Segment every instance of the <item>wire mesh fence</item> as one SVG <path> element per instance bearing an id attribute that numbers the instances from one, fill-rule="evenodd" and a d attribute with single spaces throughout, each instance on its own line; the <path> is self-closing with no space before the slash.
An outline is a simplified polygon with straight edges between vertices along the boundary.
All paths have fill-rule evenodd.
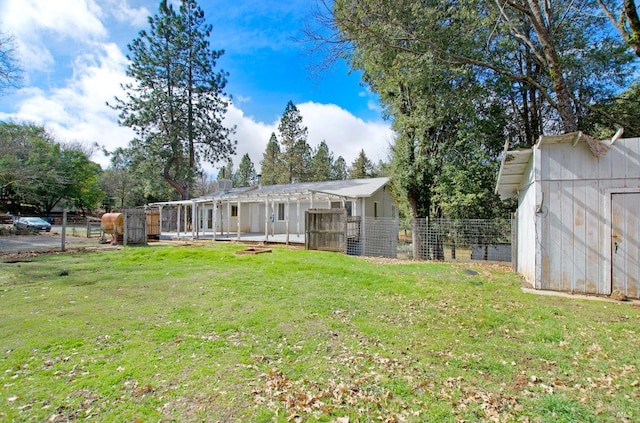
<path id="1" fill-rule="evenodd" d="M 512 223 L 510 219 L 493 219 L 489 220 L 481 219 L 414 219 L 404 224 L 399 235 L 398 257 L 419 260 L 447 260 L 460 261 L 477 260 L 511 262 L 512 258 Z"/>
<path id="2" fill-rule="evenodd" d="M 352 217 L 347 223 L 347 254 L 351 255 L 355 255 L 396 258 L 397 256 L 399 223 L 397 219 L 385 218 L 368 218 Z"/>

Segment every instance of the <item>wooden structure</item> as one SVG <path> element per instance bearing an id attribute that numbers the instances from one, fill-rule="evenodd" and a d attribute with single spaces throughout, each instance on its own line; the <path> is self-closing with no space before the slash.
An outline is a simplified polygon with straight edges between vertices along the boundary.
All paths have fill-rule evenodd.
<path id="1" fill-rule="evenodd" d="M 616 290 L 631 298 L 640 298 L 640 138 L 621 139 L 619 134 L 609 141 L 598 141 L 579 132 L 556 136 L 543 136 L 532 149 L 509 151 L 506 144 L 495 191 L 504 199 L 514 197 L 518 199 L 516 218 L 517 230 L 517 247 L 515 251 L 515 267 L 536 289 L 588 294 L 609 295 Z"/>
<path id="2" fill-rule="evenodd" d="M 158 240 L 160 237 L 160 216 L 159 209 L 155 208 L 145 210 L 146 222 L 146 230 L 148 239 L 154 239 Z"/>
<path id="3" fill-rule="evenodd" d="M 120 213 L 107 213 L 102 216 L 101 221 L 101 229 L 105 234 L 109 234 L 113 236 L 112 243 L 121 243 L 125 246 L 129 244 L 146 244 L 147 237 L 146 232 L 146 220 L 145 211 L 141 209 L 127 209 Z"/>
<path id="4" fill-rule="evenodd" d="M 347 249 L 347 213 L 346 209 L 311 209 L 306 211 L 305 218 L 305 248 L 309 250 L 313 250 L 332 251 L 346 253 Z"/>

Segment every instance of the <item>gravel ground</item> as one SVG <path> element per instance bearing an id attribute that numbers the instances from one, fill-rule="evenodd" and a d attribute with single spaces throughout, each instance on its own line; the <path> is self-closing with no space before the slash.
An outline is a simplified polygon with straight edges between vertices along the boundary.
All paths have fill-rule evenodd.
<path id="1" fill-rule="evenodd" d="M 18 253 L 52 251 L 61 251 L 61 232 L 55 228 L 49 233 L 43 232 L 37 235 L 18 235 L 0 236 L 0 256 Z M 66 249 L 72 249 L 84 247 L 97 247 L 101 245 L 98 238 L 90 238 L 66 235 L 65 244 Z"/>

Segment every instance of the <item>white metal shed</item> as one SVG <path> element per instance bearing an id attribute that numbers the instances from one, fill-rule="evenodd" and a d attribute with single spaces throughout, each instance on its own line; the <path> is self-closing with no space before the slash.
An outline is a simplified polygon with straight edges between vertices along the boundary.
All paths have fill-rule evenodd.
<path id="1" fill-rule="evenodd" d="M 609 295 L 616 289 L 631 298 L 640 298 L 640 138 L 621 139 L 619 134 L 609 141 L 599 141 L 578 132 L 556 136 L 542 136 L 532 149 L 509 151 L 506 144 L 495 191 L 504 199 L 517 197 L 518 207 L 516 216 L 517 234 L 515 257 L 515 267 L 536 289 L 588 294 Z"/>

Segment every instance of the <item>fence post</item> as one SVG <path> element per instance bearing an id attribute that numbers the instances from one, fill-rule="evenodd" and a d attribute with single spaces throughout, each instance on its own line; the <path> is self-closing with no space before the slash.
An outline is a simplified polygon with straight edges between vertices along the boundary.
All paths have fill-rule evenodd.
<path id="1" fill-rule="evenodd" d="M 65 252 L 66 236 L 67 216 L 67 212 L 65 209 L 63 212 L 62 224 L 61 245 L 61 251 Z"/>
<path id="2" fill-rule="evenodd" d="M 127 245 L 128 228 L 127 219 L 127 211 L 125 208 L 124 213 L 124 218 L 123 241 L 123 247 L 126 247 Z"/>

